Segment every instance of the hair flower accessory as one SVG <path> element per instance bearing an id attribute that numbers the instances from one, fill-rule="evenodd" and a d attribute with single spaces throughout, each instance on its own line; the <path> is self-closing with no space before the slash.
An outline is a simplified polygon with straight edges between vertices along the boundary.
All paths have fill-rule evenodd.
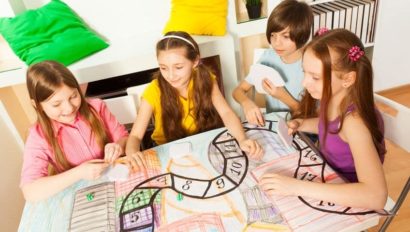
<path id="1" fill-rule="evenodd" d="M 325 28 L 327 27 L 321 27 L 323 28 L 319 28 L 315 34 L 317 36 L 321 36 L 327 33 L 328 31 L 329 33 L 329 29 Z"/>
<path id="2" fill-rule="evenodd" d="M 349 51 L 348 55 L 350 60 L 355 62 L 361 58 L 364 54 L 364 51 L 358 46 L 353 46 L 353 47 L 349 49 Z"/>

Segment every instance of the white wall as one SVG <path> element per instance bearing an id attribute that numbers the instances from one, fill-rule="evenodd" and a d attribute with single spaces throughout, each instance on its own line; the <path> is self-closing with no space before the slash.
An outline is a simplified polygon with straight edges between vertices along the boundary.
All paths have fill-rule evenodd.
<path id="1" fill-rule="evenodd" d="M 375 91 L 383 90 L 406 84 L 410 84 L 410 4 L 410 0 L 379 0 L 379 9 L 377 23 L 373 56 L 373 66 L 375 74 L 375 78 L 374 87 Z"/>
<path id="2" fill-rule="evenodd" d="M 19 135 L 7 113 L 1 101 L 0 102 L 0 129 L 1 133 L 0 146 L 0 181 L 1 185 L 0 196 L 0 219 L 1 231 L 17 231 L 24 203 L 24 200 L 19 186 L 22 161 L 23 143 Z"/>
<path id="3" fill-rule="evenodd" d="M 125 38 L 138 39 L 137 43 L 151 45 L 156 40 L 162 36 L 162 31 L 169 17 L 171 9 L 171 0 L 151 0 L 147 1 L 135 0 L 103 0 L 105 4 L 101 4 L 101 0 L 63 0 L 92 28 L 103 37 L 109 41 L 123 40 Z M 233 35 L 236 54 L 236 59 L 239 61 L 239 48 L 240 50 L 239 38 L 245 36 L 264 32 L 266 27 L 266 19 L 253 21 L 248 23 L 237 24 L 236 20 L 235 1 L 243 1 L 241 0 L 228 0 L 228 16 L 227 25 L 229 33 Z M 49 2 L 51 0 L 0 0 L 1 1 L 10 1 L 11 4 L 17 5 L 23 3 L 27 9 L 35 9 Z M 269 12 L 277 4 L 278 0 L 267 0 Z M 238 66 L 236 68 L 240 70 L 239 64 L 240 62 L 236 62 Z"/>
<path id="4" fill-rule="evenodd" d="M 25 7 L 23 1 L 24 0 L 0 0 L 0 17 L 11 17 L 15 16 L 15 15 L 25 11 Z"/>
<path id="5" fill-rule="evenodd" d="M 92 28 L 104 37 L 110 41 L 134 37 L 137 35 L 141 38 L 141 43 L 148 42 L 153 38 L 160 38 L 162 34 L 162 30 L 169 17 L 171 4 L 171 0 L 149 0 L 147 1 L 135 0 L 63 0 Z M 23 0 L 27 9 L 37 8 L 49 2 L 51 0 Z M 22 1 L 20 0 L 10 0 L 13 1 Z"/>
<path id="6" fill-rule="evenodd" d="M 126 38 L 138 38 L 138 42 L 143 44 L 147 42 L 152 43 L 152 39 L 161 37 L 161 32 L 170 14 L 171 0 L 151 0 L 143 2 L 139 0 L 125 0 L 109 1 L 105 0 L 103 5 L 100 0 L 64 0 L 93 28 L 104 37 L 111 41 Z M 406 0 L 379 0 L 379 8 L 373 59 L 375 74 L 375 84 L 374 86 L 376 91 L 410 83 L 410 74 L 407 74 L 407 67 L 410 66 L 410 46 L 407 45 L 410 40 L 410 1 Z M 228 29 L 234 38 L 234 46 L 236 51 L 237 65 L 240 64 L 238 55 L 240 47 L 238 40 L 241 37 L 264 32 L 266 25 L 266 19 L 238 24 L 236 23 L 235 0 L 228 0 Z M 1 7 L 0 14 L 5 16 L 10 13 L 10 6 L 14 12 L 18 11 L 23 2 L 28 9 L 38 7 L 50 1 L 51 0 L 0 0 Z M 267 0 L 268 6 L 268 15 L 273 7 L 278 3 L 278 0 Z M 7 2 L 11 3 L 7 7 Z M 238 71 L 241 67 L 237 67 Z"/>
<path id="7" fill-rule="evenodd" d="M 0 0 L 0 17 L 13 17 L 15 15 L 14 12 L 14 11 L 9 3 L 9 1 L 7 0 Z"/>
<path id="8" fill-rule="evenodd" d="M 142 36 L 151 33 L 157 34 L 161 32 L 165 25 L 169 17 L 171 8 L 171 0 L 151 0 L 147 1 L 135 0 L 105 0 L 103 5 L 100 0 L 63 0 L 93 28 L 98 32 L 110 39 L 121 38 L 125 36 L 131 37 L 137 34 Z M 237 24 L 235 6 L 235 1 L 243 1 L 241 0 L 228 0 L 228 8 L 227 25 L 229 32 L 235 36 L 240 37 L 257 33 L 264 33 L 266 25 L 266 19 L 251 21 L 253 22 Z M 51 0 L 7 0 L 15 4 L 19 2 L 23 2 L 27 9 L 32 9 L 37 8 L 49 2 Z M 280 0 L 266 0 L 268 14 L 277 5 Z"/>

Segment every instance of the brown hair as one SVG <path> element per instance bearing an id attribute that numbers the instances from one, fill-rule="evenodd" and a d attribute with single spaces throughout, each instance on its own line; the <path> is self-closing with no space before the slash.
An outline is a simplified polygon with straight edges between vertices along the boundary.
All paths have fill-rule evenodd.
<path id="1" fill-rule="evenodd" d="M 312 28 L 313 19 L 313 15 L 312 10 L 309 5 L 304 2 L 300 2 L 295 0 L 284 0 L 274 8 L 270 15 L 268 19 L 266 31 L 266 37 L 269 43 L 271 43 L 271 33 L 279 32 L 289 27 L 290 39 L 295 42 L 297 48 L 301 48 L 309 39 Z"/>
<path id="2" fill-rule="evenodd" d="M 188 98 L 193 101 L 193 108 L 192 112 L 196 121 L 197 133 L 220 127 L 223 125 L 222 121 L 212 102 L 212 98 L 213 82 L 210 71 L 202 62 L 198 63 L 197 70 L 192 72 L 191 77 L 193 80 L 193 91 L 188 93 Z M 182 127 L 183 113 L 182 104 L 179 99 L 179 92 L 167 82 L 160 72 L 158 72 L 153 76 L 158 79 L 159 86 L 161 93 L 162 120 L 164 127 L 164 134 L 168 142 L 188 136 L 188 132 Z M 199 48 L 197 44 L 188 33 L 179 31 L 167 32 L 166 35 L 174 35 L 186 39 L 193 44 L 189 44 L 188 42 L 178 38 L 166 38 L 159 41 L 156 47 L 157 55 L 158 57 L 159 52 L 179 48 L 185 48 L 186 52 L 186 58 L 193 62 L 200 58 Z"/>
<path id="3" fill-rule="evenodd" d="M 79 114 L 83 116 L 89 124 L 95 134 L 97 142 L 102 150 L 106 143 L 110 140 L 105 130 L 104 124 L 101 120 L 97 113 L 86 101 L 81 92 L 78 82 L 70 71 L 63 65 L 54 61 L 44 61 L 30 66 L 27 72 L 26 82 L 28 91 L 30 98 L 34 102 L 37 115 L 37 121 L 47 141 L 52 148 L 54 152 L 56 163 L 51 164 L 53 173 L 59 173 L 67 170 L 73 167 L 73 166 L 67 159 L 54 133 L 52 123 L 49 117 L 44 112 L 40 103 L 50 98 L 55 92 L 55 91 L 63 86 L 67 86 L 74 89 L 77 89 L 81 98 L 81 105 L 79 109 Z"/>
<path id="4" fill-rule="evenodd" d="M 306 45 L 305 51 L 308 50 L 312 51 L 318 59 L 320 59 L 323 65 L 323 87 L 322 96 L 320 102 L 320 116 L 324 118 L 325 126 L 325 137 L 327 133 L 327 125 L 329 120 L 327 116 L 329 100 L 332 96 L 331 79 L 332 71 L 337 71 L 347 73 L 352 71 L 356 72 L 356 79 L 353 85 L 349 87 L 347 96 L 343 100 L 339 108 L 341 125 L 337 131 L 329 133 L 339 133 L 343 126 L 344 119 L 347 113 L 347 109 L 350 105 L 354 105 L 354 111 L 359 114 L 372 136 L 373 141 L 379 154 L 383 154 L 385 150 L 383 145 L 383 132 L 378 125 L 382 125 L 377 116 L 373 95 L 373 73 L 371 64 L 368 58 L 363 55 L 356 61 L 352 61 L 349 57 L 348 53 L 352 47 L 357 46 L 364 52 L 364 46 L 358 37 L 350 31 L 343 29 L 335 29 L 328 32 L 323 35 L 314 38 L 311 42 Z M 301 107 L 298 115 L 293 116 L 307 118 L 315 115 L 318 102 L 305 92 L 301 102 Z"/>

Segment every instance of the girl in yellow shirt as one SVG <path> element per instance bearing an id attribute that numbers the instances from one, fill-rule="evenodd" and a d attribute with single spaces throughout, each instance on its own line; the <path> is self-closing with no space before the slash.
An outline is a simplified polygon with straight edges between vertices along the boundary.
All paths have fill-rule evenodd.
<path id="1" fill-rule="evenodd" d="M 154 115 L 155 127 L 152 138 L 156 144 L 162 144 L 191 135 L 220 127 L 225 125 L 233 136 L 237 139 L 242 150 L 249 153 L 250 158 L 258 159 L 263 155 L 263 151 L 257 142 L 246 137 L 240 121 L 228 104 L 221 93 L 215 80 L 215 76 L 211 74 L 207 67 L 201 63 L 198 45 L 187 32 L 168 32 L 157 44 L 156 48 L 158 61 L 160 70 L 144 92 L 141 101 L 137 117 L 127 142 L 126 153 L 131 158 L 134 167 L 143 165 L 140 149 L 140 145 L 150 120 Z"/>

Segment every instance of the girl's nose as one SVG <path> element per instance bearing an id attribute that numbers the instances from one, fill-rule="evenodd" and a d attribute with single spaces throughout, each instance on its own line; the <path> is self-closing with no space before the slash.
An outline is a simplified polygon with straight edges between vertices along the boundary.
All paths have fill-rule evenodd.
<path id="1" fill-rule="evenodd" d="M 309 79 L 308 81 L 309 78 L 305 76 L 302 81 L 302 85 L 305 89 L 308 85 Z"/>
<path id="2" fill-rule="evenodd" d="M 174 72 L 171 70 L 169 70 L 168 75 L 168 79 L 173 80 L 175 76 Z"/>
<path id="3" fill-rule="evenodd" d="M 67 101 L 67 102 L 64 106 L 64 113 L 65 111 L 68 115 L 68 113 L 72 113 L 74 108 L 75 108 L 73 104 L 69 101 Z"/>

